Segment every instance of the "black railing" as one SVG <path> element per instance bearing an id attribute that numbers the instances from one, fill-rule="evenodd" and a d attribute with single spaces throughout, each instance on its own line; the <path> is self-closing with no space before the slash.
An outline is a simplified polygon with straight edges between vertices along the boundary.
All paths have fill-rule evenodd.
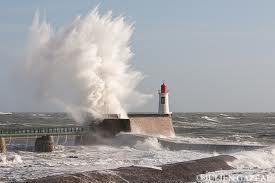
<path id="1" fill-rule="evenodd" d="M 71 126 L 69 127 L 42 127 L 24 128 L 14 128 L 0 129 L 0 137 L 9 136 L 29 136 L 48 135 L 73 135 L 82 134 L 88 132 L 90 129 L 90 127 L 86 126 Z"/>

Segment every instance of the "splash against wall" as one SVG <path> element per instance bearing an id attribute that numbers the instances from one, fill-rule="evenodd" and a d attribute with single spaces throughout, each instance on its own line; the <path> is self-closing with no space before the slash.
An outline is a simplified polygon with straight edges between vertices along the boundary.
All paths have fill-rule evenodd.
<path id="1" fill-rule="evenodd" d="M 63 26 L 56 31 L 45 21 L 40 21 L 39 12 L 35 14 L 30 31 L 27 55 L 24 65 L 24 69 L 28 80 L 35 88 L 34 94 L 43 100 L 49 100 L 71 114 L 79 122 L 84 121 L 86 114 L 90 114 L 95 118 L 101 118 L 105 113 L 120 114 L 123 118 L 127 117 L 126 110 L 132 105 L 139 105 L 145 102 L 147 95 L 142 94 L 135 90 L 136 86 L 143 78 L 142 74 L 131 67 L 130 60 L 133 55 L 129 45 L 129 40 L 133 32 L 133 28 L 132 24 L 127 23 L 123 17 L 113 17 L 111 12 L 103 15 L 99 14 L 97 8 L 83 16 L 76 17 L 70 24 Z"/>

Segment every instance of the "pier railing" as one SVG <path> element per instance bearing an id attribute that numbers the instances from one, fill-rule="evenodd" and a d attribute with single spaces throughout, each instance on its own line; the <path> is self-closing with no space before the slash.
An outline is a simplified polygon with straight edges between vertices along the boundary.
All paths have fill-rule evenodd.
<path id="1" fill-rule="evenodd" d="M 91 130 L 91 127 L 87 126 L 69 126 L 67 127 L 40 127 L 20 128 L 14 128 L 0 129 L 0 137 L 6 137 L 25 136 L 39 136 L 50 135 L 54 136 L 61 135 L 80 135 L 86 133 Z"/>

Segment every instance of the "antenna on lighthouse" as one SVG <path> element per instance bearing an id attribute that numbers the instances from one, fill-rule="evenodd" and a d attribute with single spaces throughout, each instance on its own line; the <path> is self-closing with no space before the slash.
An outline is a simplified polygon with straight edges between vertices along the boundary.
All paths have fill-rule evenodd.
<path id="1" fill-rule="evenodd" d="M 169 98 L 167 86 L 163 80 L 163 82 L 161 86 L 161 91 L 160 89 L 158 93 L 159 95 L 159 106 L 158 113 L 161 114 L 171 114 L 171 112 L 169 110 Z"/>

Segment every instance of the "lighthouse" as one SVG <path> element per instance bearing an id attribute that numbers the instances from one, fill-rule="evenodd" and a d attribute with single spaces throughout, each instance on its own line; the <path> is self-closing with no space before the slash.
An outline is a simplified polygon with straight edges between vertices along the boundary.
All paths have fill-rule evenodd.
<path id="1" fill-rule="evenodd" d="M 169 103 L 168 92 L 167 85 L 163 82 L 161 86 L 161 90 L 158 91 L 159 95 L 159 106 L 158 113 L 161 114 L 171 114 L 171 112 L 169 110 Z"/>

